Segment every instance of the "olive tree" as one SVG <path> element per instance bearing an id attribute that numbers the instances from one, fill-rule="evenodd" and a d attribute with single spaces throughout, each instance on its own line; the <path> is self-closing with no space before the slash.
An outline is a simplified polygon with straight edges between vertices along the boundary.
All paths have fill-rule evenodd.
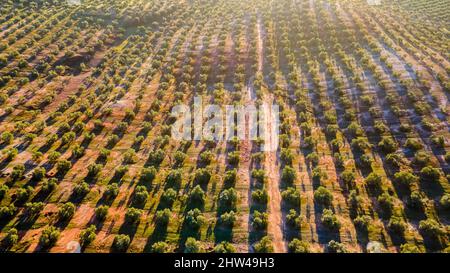
<path id="1" fill-rule="evenodd" d="M 64 221 L 70 220 L 73 216 L 76 208 L 74 204 L 70 202 L 68 202 L 61 205 L 58 212 L 59 218 Z"/>
<path id="2" fill-rule="evenodd" d="M 188 237 L 185 243 L 184 253 L 199 253 L 204 252 L 203 248 L 201 245 L 201 243 L 194 238 L 192 237 Z"/>
<path id="3" fill-rule="evenodd" d="M 271 240 L 268 236 L 264 236 L 259 242 L 255 243 L 254 248 L 255 252 L 258 253 L 270 253 L 274 252 L 274 249 L 273 244 Z"/>
<path id="4" fill-rule="evenodd" d="M 304 241 L 302 241 L 296 238 L 294 238 L 288 245 L 289 251 L 293 253 L 310 253 L 310 247 L 308 243 Z"/>
<path id="5" fill-rule="evenodd" d="M 314 192 L 314 199 L 319 203 L 322 205 L 326 206 L 330 206 L 333 200 L 333 196 L 331 192 L 326 188 L 322 186 L 319 186 Z"/>
<path id="6" fill-rule="evenodd" d="M 39 243 L 41 247 L 45 248 L 49 248 L 53 246 L 54 246 L 60 235 L 60 233 L 59 229 L 53 226 L 49 226 L 43 230 L 39 239 Z"/>
<path id="7" fill-rule="evenodd" d="M 114 250 L 118 252 L 124 252 L 127 250 L 129 245 L 131 241 L 129 236 L 125 234 L 120 234 L 115 236 L 112 247 L 113 249 Z"/>
<path id="8" fill-rule="evenodd" d="M 341 224 L 340 222 L 332 210 L 328 209 L 324 209 L 322 213 L 321 220 L 322 224 L 328 228 L 332 230 L 337 230 L 340 228 Z"/>
<path id="9" fill-rule="evenodd" d="M 89 227 L 85 229 L 80 232 L 80 243 L 81 247 L 85 247 L 95 240 L 96 236 L 96 226 L 94 225 L 90 225 Z"/>

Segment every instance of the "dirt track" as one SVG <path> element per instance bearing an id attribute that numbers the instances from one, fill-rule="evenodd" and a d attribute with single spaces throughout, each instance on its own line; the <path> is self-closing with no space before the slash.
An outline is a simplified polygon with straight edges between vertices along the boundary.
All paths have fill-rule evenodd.
<path id="1" fill-rule="evenodd" d="M 269 200 L 268 209 L 269 216 L 268 233 L 273 241 L 274 251 L 277 253 L 286 252 L 286 241 L 284 240 L 283 229 L 283 217 L 281 209 L 280 176 L 278 163 L 279 161 L 278 155 L 276 150 L 272 151 L 271 147 L 275 147 L 279 146 L 275 142 L 276 137 L 272 129 L 275 122 L 271 107 L 274 103 L 274 99 L 272 93 L 267 96 L 264 96 L 264 101 L 269 111 L 265 126 L 264 141 L 268 148 L 270 146 L 269 151 L 265 151 L 265 155 L 264 168 L 267 174 L 267 179 Z M 263 73 L 263 45 L 262 36 L 261 21 L 259 18 L 257 24 L 258 40 L 257 44 L 258 48 L 258 73 Z"/>

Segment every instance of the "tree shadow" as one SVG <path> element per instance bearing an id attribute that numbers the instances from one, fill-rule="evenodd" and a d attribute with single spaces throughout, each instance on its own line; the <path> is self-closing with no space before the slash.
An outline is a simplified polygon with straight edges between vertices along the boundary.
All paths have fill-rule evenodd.
<path id="1" fill-rule="evenodd" d="M 161 242 L 166 240 L 167 236 L 167 229 L 168 225 L 167 223 L 163 224 L 159 224 L 157 223 L 151 235 L 150 235 L 144 248 L 144 251 L 145 253 L 152 252 L 152 245 L 157 242 Z"/>
<path id="2" fill-rule="evenodd" d="M 193 229 L 187 225 L 186 220 L 184 220 L 182 225 L 179 231 L 180 237 L 179 236 L 178 247 L 178 252 L 184 252 L 185 247 L 185 243 L 187 239 L 187 238 L 192 237 L 196 239 L 199 239 L 200 237 L 200 229 Z"/>

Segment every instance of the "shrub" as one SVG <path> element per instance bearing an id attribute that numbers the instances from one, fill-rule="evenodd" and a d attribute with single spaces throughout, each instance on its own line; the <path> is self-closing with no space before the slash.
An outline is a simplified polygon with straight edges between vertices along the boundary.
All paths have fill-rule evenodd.
<path id="1" fill-rule="evenodd" d="M 356 175 L 355 175 L 354 171 L 348 170 L 344 170 L 346 171 L 342 172 L 341 177 L 342 181 L 347 185 L 354 185 L 355 179 L 356 179 Z"/>
<path id="2" fill-rule="evenodd" d="M 12 161 L 18 154 L 18 150 L 15 148 L 8 148 L 1 151 L 3 152 L 1 153 L 6 155 L 6 161 Z"/>
<path id="3" fill-rule="evenodd" d="M 377 199 L 380 206 L 384 212 L 384 213 L 389 215 L 392 213 L 393 207 L 393 197 L 387 193 L 386 192 L 382 194 L 377 198 Z"/>
<path id="4" fill-rule="evenodd" d="M 236 250 L 232 244 L 224 241 L 218 244 L 214 247 L 214 252 L 217 253 L 235 253 L 236 251 Z"/>
<path id="5" fill-rule="evenodd" d="M 56 178 L 52 178 L 48 180 L 44 180 L 42 183 L 41 190 L 45 193 L 49 193 L 55 189 L 57 185 L 57 180 Z"/>
<path id="6" fill-rule="evenodd" d="M 188 212 L 185 218 L 185 221 L 188 226 L 193 229 L 196 230 L 202 225 L 204 224 L 206 220 L 199 209 L 195 208 L 195 209 L 188 211 Z"/>
<path id="7" fill-rule="evenodd" d="M 286 216 L 287 224 L 293 227 L 299 228 L 301 225 L 302 219 L 300 215 L 299 216 L 295 210 L 296 209 L 290 209 L 289 213 Z"/>
<path id="8" fill-rule="evenodd" d="M 162 195 L 162 201 L 170 205 L 174 202 L 177 196 L 177 192 L 173 189 L 171 188 L 167 188 Z"/>
<path id="9" fill-rule="evenodd" d="M 2 245 L 3 243 L 4 247 L 9 248 L 13 246 L 17 243 L 19 238 L 17 230 L 18 229 L 12 228 L 7 232 L 7 234 L 2 241 Z"/>
<path id="10" fill-rule="evenodd" d="M 62 145 L 65 145 L 70 143 L 75 139 L 76 135 L 74 132 L 68 132 L 66 133 L 62 136 L 61 141 Z"/>
<path id="11" fill-rule="evenodd" d="M 285 166 L 282 171 L 281 178 L 281 180 L 285 183 L 289 184 L 293 184 L 297 176 L 296 172 L 295 171 L 292 167 L 288 166 Z"/>
<path id="12" fill-rule="evenodd" d="M 361 215 L 363 216 L 358 216 L 354 219 L 354 223 L 356 227 L 360 230 L 368 231 L 367 230 L 369 225 L 372 220 L 372 219 L 370 216 L 366 215 Z"/>
<path id="13" fill-rule="evenodd" d="M 369 187 L 376 188 L 380 188 L 382 183 L 382 177 L 379 175 L 373 172 L 366 177 L 365 181 Z"/>
<path id="14" fill-rule="evenodd" d="M 115 145 L 119 141 L 119 137 L 115 134 L 112 134 L 112 135 L 108 137 L 107 142 L 107 146 L 111 147 Z"/>
<path id="15" fill-rule="evenodd" d="M 260 212 L 256 210 L 255 210 L 253 214 L 253 218 L 252 225 L 255 229 L 260 230 L 266 229 L 268 224 L 268 214 L 265 212 Z"/>
<path id="16" fill-rule="evenodd" d="M 438 148 L 443 148 L 445 145 L 445 138 L 442 136 L 432 136 L 431 139 L 431 143 Z"/>
<path id="17" fill-rule="evenodd" d="M 124 252 L 127 250 L 130 243 L 130 238 L 128 235 L 122 234 L 120 234 L 115 236 L 112 247 L 113 247 L 114 250 L 118 252 Z"/>
<path id="18" fill-rule="evenodd" d="M 264 158 L 265 158 L 265 154 L 262 152 L 256 152 L 252 154 L 252 158 L 256 163 L 261 164 L 259 163 L 263 162 Z"/>
<path id="19" fill-rule="evenodd" d="M 315 167 L 312 171 L 312 176 L 314 180 L 318 180 L 321 181 L 328 178 L 328 176 L 326 172 L 321 168 L 319 167 Z"/>
<path id="20" fill-rule="evenodd" d="M 274 251 L 273 245 L 271 239 L 267 236 L 265 236 L 258 242 L 254 245 L 254 249 L 256 253 L 273 253 Z"/>
<path id="21" fill-rule="evenodd" d="M 78 197 L 82 197 L 86 195 L 90 190 L 89 185 L 85 182 L 83 181 L 75 186 L 73 190 L 73 194 Z"/>
<path id="22" fill-rule="evenodd" d="M 127 166 L 120 166 L 116 168 L 115 172 L 115 176 L 119 177 L 123 177 L 126 174 L 129 169 L 129 167 Z"/>
<path id="23" fill-rule="evenodd" d="M 356 137 L 362 136 L 364 131 L 361 126 L 357 123 L 356 122 L 351 122 L 347 128 L 347 131 L 351 136 Z"/>
<path id="24" fill-rule="evenodd" d="M 318 164 L 319 162 L 319 157 L 317 153 L 315 152 L 311 152 L 313 153 L 309 153 L 306 157 L 307 160 L 311 162 L 314 166 Z"/>
<path id="25" fill-rule="evenodd" d="M 96 229 L 95 225 L 90 225 L 89 227 L 85 229 L 80 232 L 80 243 L 81 247 L 85 247 L 95 240 L 96 236 Z"/>
<path id="26" fill-rule="evenodd" d="M 114 198 L 118 195 L 119 191 L 119 187 L 117 183 L 113 183 L 108 185 L 107 186 L 105 191 L 104 194 L 107 200 L 110 200 Z"/>
<path id="27" fill-rule="evenodd" d="M 11 177 L 13 181 L 15 181 L 22 178 L 24 174 L 25 170 L 25 166 L 23 164 L 19 164 L 19 165 L 14 166 L 12 171 L 11 173 Z"/>
<path id="28" fill-rule="evenodd" d="M 61 124 L 58 129 L 58 133 L 62 133 L 63 134 L 69 132 L 71 127 L 70 126 L 68 123 L 65 122 Z"/>
<path id="29" fill-rule="evenodd" d="M 130 209 L 129 207 L 125 215 L 125 220 L 128 224 L 135 225 L 139 222 L 142 212 L 140 209 L 135 208 L 131 207 Z"/>
<path id="30" fill-rule="evenodd" d="M 174 158 L 177 165 L 179 165 L 186 159 L 187 155 L 181 151 L 176 151 L 178 152 L 175 152 Z"/>
<path id="31" fill-rule="evenodd" d="M 419 151 L 415 153 L 415 157 L 414 158 L 413 163 L 419 166 L 425 166 L 429 164 L 430 162 L 430 156 L 427 152 L 423 151 Z"/>
<path id="32" fill-rule="evenodd" d="M 333 196 L 331 192 L 326 188 L 322 186 L 319 186 L 314 192 L 314 198 L 316 201 L 317 202 L 325 206 L 330 206 L 333 200 Z"/>
<path id="33" fill-rule="evenodd" d="M 224 183 L 230 185 L 234 185 L 236 183 L 237 171 L 236 169 L 232 169 L 225 172 L 224 179 Z"/>
<path id="34" fill-rule="evenodd" d="M 422 143 L 415 139 L 408 138 L 406 142 L 405 143 L 405 147 L 406 147 L 412 150 L 416 151 L 422 149 L 423 147 Z"/>
<path id="35" fill-rule="evenodd" d="M 70 202 L 66 203 L 64 203 L 64 204 L 60 206 L 58 214 L 60 219 L 64 221 L 66 221 L 72 218 L 75 212 L 75 208 L 76 208 L 74 204 Z"/>
<path id="36" fill-rule="evenodd" d="M 258 189 L 253 191 L 252 192 L 252 199 L 258 203 L 261 204 L 267 204 L 268 200 L 268 194 L 266 189 Z"/>
<path id="37" fill-rule="evenodd" d="M 426 198 L 418 191 L 416 190 L 412 192 L 411 193 L 408 199 L 408 206 L 415 209 L 423 209 L 424 203 L 426 202 Z"/>
<path id="38" fill-rule="evenodd" d="M 229 211 L 231 212 L 226 212 L 221 215 L 220 218 L 220 223 L 229 227 L 232 227 L 237 219 L 236 213 L 233 211 Z"/>
<path id="39" fill-rule="evenodd" d="M 428 236 L 436 237 L 440 235 L 443 235 L 445 232 L 438 222 L 436 220 L 432 219 L 428 218 L 430 219 L 423 220 L 419 222 L 419 230 Z"/>
<path id="40" fill-rule="evenodd" d="M 0 209 L 0 220 L 10 219 L 14 214 L 16 212 L 16 208 L 13 203 L 8 206 L 1 206 Z"/>
<path id="41" fill-rule="evenodd" d="M 96 217 L 99 221 L 101 221 L 105 219 L 108 213 L 109 207 L 110 206 L 105 205 L 101 205 L 95 209 L 95 213 Z"/>
<path id="42" fill-rule="evenodd" d="M 391 165 L 396 168 L 400 168 L 404 160 L 403 156 L 399 154 L 395 153 L 391 153 L 387 155 L 385 159 L 387 164 Z"/>
<path id="43" fill-rule="evenodd" d="M 427 166 L 427 167 L 422 168 L 420 172 L 420 177 L 423 181 L 427 181 L 435 183 L 439 182 L 439 181 L 441 174 L 439 170 L 439 169 Z"/>
<path id="44" fill-rule="evenodd" d="M 63 159 L 64 160 L 59 160 L 57 164 L 57 172 L 63 174 L 68 172 L 72 166 L 71 162 L 67 160 Z"/>
<path id="45" fill-rule="evenodd" d="M 0 200 L 4 197 L 9 190 L 9 187 L 6 185 L 1 185 L 0 188 Z"/>
<path id="46" fill-rule="evenodd" d="M 190 198 L 193 203 L 199 204 L 203 205 L 205 201 L 205 194 L 202 188 L 198 185 L 194 187 L 190 194 Z"/>
<path id="47" fill-rule="evenodd" d="M 134 149 L 130 148 L 124 154 L 123 160 L 124 164 L 134 164 L 136 162 L 137 158 L 136 153 Z"/>
<path id="48" fill-rule="evenodd" d="M 50 153 L 48 157 L 49 163 L 51 164 L 55 164 L 58 160 L 61 155 L 59 152 L 54 151 Z"/>
<path id="49" fill-rule="evenodd" d="M 198 183 L 202 184 L 206 184 L 210 181 L 211 175 L 211 171 L 205 168 L 200 168 L 196 170 L 195 175 L 195 181 Z"/>
<path id="50" fill-rule="evenodd" d="M 43 230 L 39 239 L 39 244 L 44 248 L 49 248 L 53 246 L 54 246 L 60 235 L 60 233 L 59 229 L 53 226 L 49 226 Z"/>
<path id="51" fill-rule="evenodd" d="M 103 147 L 100 151 L 99 155 L 98 160 L 102 161 L 106 161 L 108 157 L 109 156 L 111 151 L 108 149 L 104 148 Z"/>
<path id="52" fill-rule="evenodd" d="M 396 173 L 395 172 L 394 178 L 397 183 L 407 186 L 409 186 L 415 182 L 418 181 L 418 177 L 407 171 L 400 171 Z"/>
<path id="53" fill-rule="evenodd" d="M 219 203 L 220 207 L 221 207 L 228 210 L 233 209 L 237 206 L 236 205 L 238 197 L 236 190 L 234 188 L 230 188 L 222 191 L 219 196 Z"/>
<path id="54" fill-rule="evenodd" d="M 40 181 L 45 177 L 46 173 L 46 172 L 45 168 L 39 167 L 40 168 L 35 168 L 33 172 L 32 179 L 35 181 Z"/>
<path id="55" fill-rule="evenodd" d="M 202 163 L 207 165 L 210 164 L 214 156 L 214 154 L 210 151 L 205 151 L 200 154 L 200 162 L 202 162 Z"/>
<path id="56" fill-rule="evenodd" d="M 32 154 L 31 160 L 35 163 L 40 163 L 42 159 L 43 155 L 42 152 L 37 151 L 33 151 Z"/>
<path id="57" fill-rule="evenodd" d="M 252 178 L 253 178 L 260 183 L 264 183 L 265 179 L 266 179 L 266 175 L 264 170 L 262 169 L 254 169 L 251 174 Z"/>
<path id="58" fill-rule="evenodd" d="M 114 128 L 115 133 L 120 134 L 124 134 L 127 130 L 128 124 L 125 122 L 120 122 L 115 129 Z"/>
<path id="59" fill-rule="evenodd" d="M 330 125 L 327 125 L 326 129 L 326 133 L 328 137 L 333 138 L 335 137 L 337 132 L 339 128 L 339 126 L 334 124 Z"/>
<path id="60" fill-rule="evenodd" d="M 152 166 L 148 168 L 143 168 L 141 172 L 140 179 L 141 182 L 146 183 L 151 183 L 154 179 L 156 177 L 157 171 L 155 167 L 153 166 Z"/>
<path id="61" fill-rule="evenodd" d="M 90 177 L 97 178 L 101 171 L 103 166 L 100 164 L 92 164 L 88 166 L 88 176 Z"/>
<path id="62" fill-rule="evenodd" d="M 11 133 L 6 131 L 2 133 L 1 138 L 2 143 L 8 145 L 12 143 L 14 139 L 14 135 Z"/>
<path id="63" fill-rule="evenodd" d="M 147 191 L 146 187 L 141 185 L 142 186 L 136 186 L 133 197 L 133 203 L 137 205 L 144 205 L 149 195 L 148 191 Z"/>
<path id="64" fill-rule="evenodd" d="M 282 148 L 281 150 L 280 157 L 284 164 L 289 165 L 291 165 L 294 156 L 291 150 L 287 148 Z"/>
<path id="65" fill-rule="evenodd" d="M 448 194 L 444 194 L 441 198 L 439 202 L 441 206 L 445 209 L 450 209 L 450 194 L 446 193 Z"/>
<path id="66" fill-rule="evenodd" d="M 156 213 L 156 223 L 159 225 L 167 225 L 170 219 L 171 215 L 171 210 L 167 208 L 166 208 L 162 210 L 158 210 Z"/>
<path id="67" fill-rule="evenodd" d="M 25 188 L 19 188 L 16 192 L 16 199 L 18 203 L 23 203 L 29 199 L 33 191 L 33 188 L 29 186 Z"/>
<path id="68" fill-rule="evenodd" d="M 418 246 L 411 243 L 405 243 L 400 246 L 400 253 L 423 253 L 423 249 L 422 251 Z"/>
<path id="69" fill-rule="evenodd" d="M 327 247 L 327 251 L 330 253 L 347 253 L 347 251 L 345 247 L 342 243 L 337 242 L 333 240 L 332 240 L 328 243 Z"/>
<path id="70" fill-rule="evenodd" d="M 228 160 L 229 164 L 235 166 L 239 164 L 240 158 L 240 153 L 238 151 L 234 151 L 229 153 L 228 154 Z"/>
<path id="71" fill-rule="evenodd" d="M 403 234 L 406 228 L 406 225 L 404 221 L 401 217 L 396 216 L 392 216 L 389 221 L 388 226 L 389 229 L 397 233 L 398 234 Z"/>
<path id="72" fill-rule="evenodd" d="M 447 152 L 445 155 L 445 161 L 448 163 L 450 163 L 450 152 Z"/>
<path id="73" fill-rule="evenodd" d="M 288 203 L 288 204 L 292 206 L 296 206 L 299 205 L 300 201 L 300 193 L 297 189 L 290 187 L 289 188 L 281 193 L 281 195 L 284 201 Z"/>
<path id="74" fill-rule="evenodd" d="M 288 245 L 289 251 L 293 253 L 310 253 L 310 248 L 308 243 L 304 241 L 302 241 L 296 238 L 294 238 Z"/>
<path id="75" fill-rule="evenodd" d="M 148 160 L 149 164 L 154 165 L 152 166 L 157 166 L 161 164 L 164 159 L 165 155 L 165 153 L 163 150 L 159 149 L 158 149 L 154 151 L 153 151 L 149 154 L 149 158 Z"/>
<path id="76" fill-rule="evenodd" d="M 332 210 L 328 209 L 324 209 L 322 213 L 322 217 L 321 218 L 322 224 L 323 224 L 328 228 L 332 230 L 336 230 L 339 229 L 341 225 L 335 214 L 334 214 Z"/>
<path id="77" fill-rule="evenodd" d="M 385 132 L 387 132 L 389 130 L 387 126 L 382 122 L 380 121 L 376 121 L 374 127 L 377 133 L 381 135 L 382 134 Z"/>
<path id="78" fill-rule="evenodd" d="M 398 146 L 396 142 L 390 137 L 383 137 L 381 141 L 378 143 L 378 147 L 386 154 L 395 152 L 397 150 Z"/>
<path id="79" fill-rule="evenodd" d="M 200 242 L 195 239 L 195 238 L 190 237 L 186 239 L 184 253 L 199 253 L 203 252 L 203 249 Z"/>
<path id="80" fill-rule="evenodd" d="M 27 217 L 34 218 L 39 215 L 39 214 L 43 209 L 45 205 L 41 202 L 30 202 L 25 204 Z"/>
<path id="81" fill-rule="evenodd" d="M 359 137 L 358 138 L 352 139 L 351 144 L 352 148 L 356 150 L 361 152 L 367 149 L 371 146 L 368 141 L 365 138 Z"/>
<path id="82" fill-rule="evenodd" d="M 153 253 L 168 253 L 169 251 L 169 245 L 165 242 L 157 242 L 153 244 L 151 248 Z"/>
<path id="83" fill-rule="evenodd" d="M 180 169 L 174 169 L 169 172 L 166 178 L 166 179 L 167 184 L 174 186 L 178 186 L 181 184 L 182 180 L 182 170 Z"/>

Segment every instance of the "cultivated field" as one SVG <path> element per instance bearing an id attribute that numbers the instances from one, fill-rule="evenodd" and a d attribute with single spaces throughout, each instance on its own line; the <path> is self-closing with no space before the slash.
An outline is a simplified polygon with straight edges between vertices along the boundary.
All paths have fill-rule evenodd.
<path id="1" fill-rule="evenodd" d="M 25 252 L 444 252 L 450 252 L 450 144 L 449 140 L 450 54 L 450 0 L 246 0 L 0 0 L 0 251 Z M 181 104 L 191 105 L 201 95 L 204 104 L 231 105 L 276 104 L 280 106 L 279 148 L 275 151 L 262 151 L 262 145 L 276 137 L 270 133 L 255 140 L 234 138 L 230 141 L 179 141 L 171 137 L 172 107 Z"/>

